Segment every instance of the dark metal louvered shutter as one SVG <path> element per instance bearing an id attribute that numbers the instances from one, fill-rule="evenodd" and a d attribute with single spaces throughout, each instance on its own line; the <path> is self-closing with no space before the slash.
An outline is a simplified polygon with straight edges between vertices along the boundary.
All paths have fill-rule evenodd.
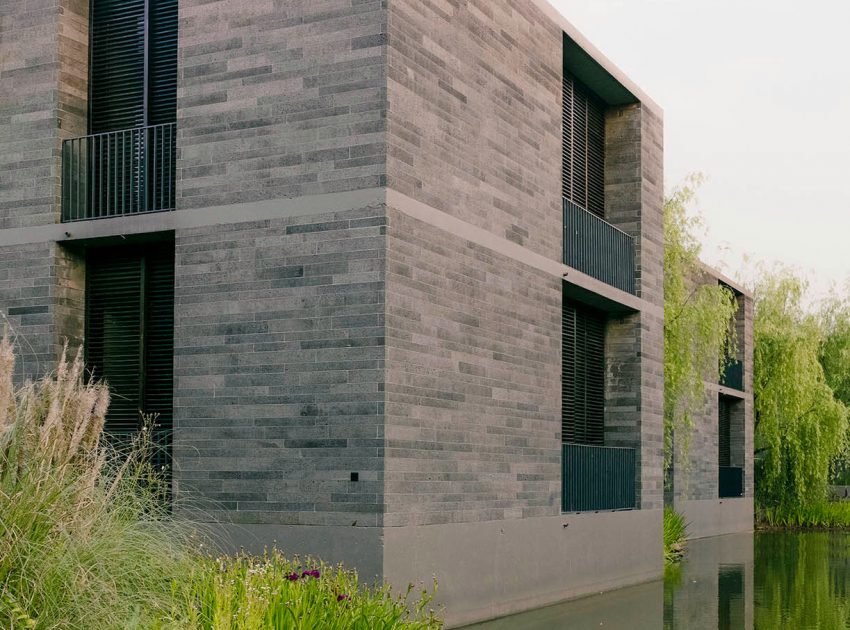
<path id="1" fill-rule="evenodd" d="M 177 49 L 177 0 L 92 0 L 91 20 L 90 127 L 93 134 L 175 122 L 176 117 Z"/>
<path id="2" fill-rule="evenodd" d="M 605 315 L 596 311 L 565 300 L 563 305 L 562 322 L 562 442 L 600 446 L 604 444 L 604 382 L 605 378 L 604 355 L 604 341 Z"/>
<path id="3" fill-rule="evenodd" d="M 141 414 L 157 414 L 155 439 L 162 446 L 169 446 L 173 422 L 173 363 L 174 255 L 173 244 L 158 244 L 141 247 L 92 249 L 87 254 L 86 309 L 86 362 L 95 377 L 105 379 L 110 387 L 111 401 L 105 428 L 106 434 L 119 439 L 129 437 L 141 427 Z M 158 460 L 168 459 L 159 452 Z"/>
<path id="4" fill-rule="evenodd" d="M 731 467 L 731 406 L 728 400 L 720 396 L 719 403 L 719 467 Z"/>
<path id="5" fill-rule="evenodd" d="M 177 0 L 150 0 L 149 19 L 149 48 L 148 57 L 149 61 L 148 94 L 148 125 L 156 125 L 170 123 L 176 121 L 177 62 L 178 11 Z"/>
<path id="6" fill-rule="evenodd" d="M 604 185 L 605 109 L 604 104 L 587 88 L 565 71 L 563 82 L 563 103 L 562 184 L 562 194 L 567 199 L 602 218 L 605 212 Z"/>
<path id="7" fill-rule="evenodd" d="M 90 129 L 93 134 L 133 128 L 145 125 L 145 0 L 92 0 L 91 9 Z"/>
<path id="8" fill-rule="evenodd" d="M 86 362 L 94 377 L 108 381 L 111 394 L 106 430 L 111 433 L 127 433 L 139 429 L 142 384 L 140 380 L 142 369 L 142 328 L 143 298 L 141 287 L 143 276 L 143 259 L 137 255 L 129 255 L 111 248 L 103 250 L 91 250 L 87 258 L 86 303 Z"/>

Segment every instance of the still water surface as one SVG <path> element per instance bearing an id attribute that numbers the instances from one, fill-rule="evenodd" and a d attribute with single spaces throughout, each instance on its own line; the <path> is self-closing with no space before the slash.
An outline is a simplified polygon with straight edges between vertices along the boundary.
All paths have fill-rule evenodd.
<path id="1" fill-rule="evenodd" d="M 669 571 L 665 580 L 624 589 L 473 626 L 468 630 L 548 630 L 553 629 L 588 630 L 601 628 L 635 630 L 750 630 L 850 630 L 850 533 L 770 534 L 728 536 L 690 542 L 686 558 L 677 570 Z"/>

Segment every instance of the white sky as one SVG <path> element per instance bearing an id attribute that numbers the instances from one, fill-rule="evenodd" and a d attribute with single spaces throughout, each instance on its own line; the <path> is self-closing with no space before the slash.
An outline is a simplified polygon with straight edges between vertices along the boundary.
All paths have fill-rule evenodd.
<path id="1" fill-rule="evenodd" d="M 577 28 L 665 110 L 665 177 L 668 190 L 690 172 L 699 171 L 709 177 L 700 194 L 700 207 L 708 227 L 703 256 L 708 263 L 722 266 L 732 277 L 744 277 L 742 257 L 787 263 L 805 272 L 819 292 L 850 277 L 850 1 L 839 0 L 550 0 Z"/>

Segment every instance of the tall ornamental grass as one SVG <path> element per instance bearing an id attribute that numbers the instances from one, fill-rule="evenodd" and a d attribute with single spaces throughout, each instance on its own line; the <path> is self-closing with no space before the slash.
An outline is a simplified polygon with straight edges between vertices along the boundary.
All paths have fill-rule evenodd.
<path id="1" fill-rule="evenodd" d="M 80 353 L 68 361 L 64 352 L 55 374 L 16 390 L 12 382 L 15 360 L 11 343 L 4 337 L 0 343 L 0 628 L 153 628 L 164 612 L 172 609 L 172 582 L 188 571 L 188 536 L 179 525 L 164 518 L 155 490 L 156 483 L 140 483 L 153 476 L 144 464 L 143 449 L 134 449 L 120 457 L 100 440 L 110 397 L 107 388 L 86 378 Z"/>
<path id="2" fill-rule="evenodd" d="M 169 514 L 161 474 L 150 467 L 150 431 L 143 431 L 130 447 L 119 453 L 102 438 L 109 401 L 108 387 L 86 377 L 80 352 L 70 361 L 63 355 L 54 374 L 17 389 L 13 385 L 15 357 L 7 337 L 0 340 L 0 629 L 50 629 L 323 630 L 336 628 L 402 630 L 438 630 L 442 625 L 428 608 L 432 596 L 424 592 L 419 602 L 408 602 L 409 594 L 394 597 L 387 586 L 369 590 L 359 584 L 356 573 L 314 561 L 288 560 L 276 550 L 260 558 L 243 555 L 214 559 L 201 553 L 201 540 L 192 524 Z"/>

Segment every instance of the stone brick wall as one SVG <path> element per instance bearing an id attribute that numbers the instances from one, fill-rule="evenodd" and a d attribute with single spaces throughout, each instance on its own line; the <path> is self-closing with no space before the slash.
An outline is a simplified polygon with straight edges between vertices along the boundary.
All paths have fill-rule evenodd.
<path id="1" fill-rule="evenodd" d="M 610 445 L 636 447 L 640 475 L 637 492 L 638 504 L 645 509 L 659 508 L 663 502 L 663 173 L 663 120 L 648 108 L 638 104 L 611 108 L 606 113 L 605 181 L 606 220 L 635 237 L 637 293 L 646 303 L 644 312 L 615 320 L 607 327 L 606 358 L 608 368 L 606 410 L 606 440 Z"/>
<path id="2" fill-rule="evenodd" d="M 386 162 L 386 3 L 379 0 L 294 0 L 283 3 L 260 0 L 180 0 L 178 102 L 178 208 L 191 208 L 375 187 L 385 184 Z"/>
<path id="3" fill-rule="evenodd" d="M 66 337 L 72 352 L 80 344 L 82 329 L 81 268 L 72 262 L 73 256 L 53 242 L 0 247 L 0 329 L 8 325 L 11 338 L 15 341 L 17 358 L 15 378 L 17 382 L 40 377 L 52 370 Z"/>
<path id="4" fill-rule="evenodd" d="M 534 269 L 391 209 L 389 215 L 387 286 L 386 526 L 438 524 L 560 514 L 560 373 L 561 279 Z"/>
<path id="5" fill-rule="evenodd" d="M 460 2 L 429 0 L 393 0 L 389 3 L 388 136 L 388 184 L 394 189 L 555 260 L 562 260 L 561 155 L 561 109 L 562 31 L 528 1 L 495 0 Z"/>
<path id="6" fill-rule="evenodd" d="M 86 104 L 88 61 L 88 2 L 84 0 L 35 0 L 3 2 L 0 6 L 0 229 L 23 227 L 53 223 L 58 215 L 61 139 L 86 134 Z"/>
<path id="7" fill-rule="evenodd" d="M 384 316 L 385 210 L 381 207 L 295 219 L 277 219 L 178 231 L 176 241 L 175 398 L 175 477 L 183 498 L 181 506 L 225 522 L 318 525 L 380 525 L 383 499 Z M 360 474 L 357 482 L 349 481 L 352 471 Z"/>

